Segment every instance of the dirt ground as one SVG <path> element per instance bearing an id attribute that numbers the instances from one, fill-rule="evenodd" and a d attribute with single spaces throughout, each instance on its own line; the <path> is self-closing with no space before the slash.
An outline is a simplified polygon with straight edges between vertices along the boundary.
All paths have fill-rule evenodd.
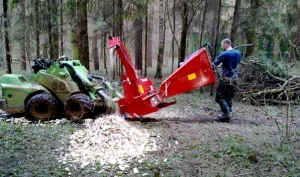
<path id="1" fill-rule="evenodd" d="M 155 119 L 151 122 L 141 123 L 141 126 L 151 130 L 156 133 L 160 140 L 160 150 L 155 152 L 149 152 L 153 157 L 165 162 L 158 167 L 162 175 L 167 176 L 250 176 L 287 176 L 300 175 L 300 167 L 295 160 L 290 167 L 285 160 L 292 158 L 299 159 L 299 122 L 299 107 L 295 107 L 289 111 L 293 116 L 292 133 L 293 131 L 292 144 L 287 155 L 279 158 L 286 159 L 281 162 L 277 162 L 277 158 L 278 149 L 285 145 L 281 143 L 283 139 L 284 124 L 283 115 L 285 108 L 270 106 L 261 108 L 243 103 L 239 101 L 235 102 L 233 110 L 233 118 L 231 123 L 222 123 L 216 122 L 216 118 L 219 113 L 219 107 L 207 93 L 202 94 L 198 91 L 194 91 L 187 94 L 177 97 L 178 104 L 149 115 L 148 118 Z M 280 166 L 276 167 L 276 162 L 286 167 Z M 278 127 L 276 126 L 275 119 L 278 123 Z"/>

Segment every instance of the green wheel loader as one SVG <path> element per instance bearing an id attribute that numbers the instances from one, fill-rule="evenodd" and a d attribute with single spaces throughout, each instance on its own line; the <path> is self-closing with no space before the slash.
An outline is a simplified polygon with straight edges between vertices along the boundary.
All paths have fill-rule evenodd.
<path id="1" fill-rule="evenodd" d="M 96 114 L 107 112 L 111 112 L 115 107 L 115 101 L 123 97 L 121 93 L 103 77 L 95 75 L 90 75 L 87 69 L 83 66 L 79 60 L 71 60 L 64 56 L 61 56 L 55 63 L 48 60 L 38 58 L 34 59 L 33 72 L 28 80 L 21 74 L 6 74 L 0 77 L 0 88 L 2 92 L 2 95 L 0 99 L 0 109 L 8 113 L 8 115 L 25 115 L 26 118 L 34 120 L 48 120 L 61 117 L 66 117 L 74 121 L 79 121 L 84 118 L 91 117 Z"/>

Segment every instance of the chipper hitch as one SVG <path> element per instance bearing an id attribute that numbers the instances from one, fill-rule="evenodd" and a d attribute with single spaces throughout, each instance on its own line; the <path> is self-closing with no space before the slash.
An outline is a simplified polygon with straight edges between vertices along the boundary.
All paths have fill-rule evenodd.
<path id="1" fill-rule="evenodd" d="M 176 101 L 168 102 L 164 101 L 168 98 L 197 88 L 215 83 L 216 81 L 206 49 L 203 47 L 192 54 L 189 58 L 184 61 L 182 65 L 161 84 L 159 90 L 156 90 L 151 80 L 147 78 L 138 76 L 133 64 L 132 60 L 124 44 L 117 38 L 111 37 L 109 40 L 109 48 L 116 51 L 127 73 L 121 76 L 124 93 L 124 98 L 117 101 L 121 114 L 129 114 L 134 119 L 150 113 L 155 112 L 163 108 L 176 103 Z"/>

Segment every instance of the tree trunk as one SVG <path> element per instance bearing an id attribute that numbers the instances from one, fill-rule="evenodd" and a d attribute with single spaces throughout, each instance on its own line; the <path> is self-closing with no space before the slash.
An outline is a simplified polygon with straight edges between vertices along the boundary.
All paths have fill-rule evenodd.
<path id="1" fill-rule="evenodd" d="M 273 60 L 276 61 L 280 61 L 281 57 L 280 59 L 280 38 L 281 40 L 280 35 L 280 29 L 277 27 L 275 27 L 273 31 Z M 283 8 L 284 3 L 283 2 L 278 0 L 276 4 L 278 12 L 279 11 L 281 11 L 284 7 Z M 275 18 L 277 22 L 281 22 L 282 21 L 281 16 L 283 14 L 279 13 L 277 14 L 276 14 Z"/>
<path id="2" fill-rule="evenodd" d="M 147 27 L 148 25 L 147 40 L 147 51 L 145 51 L 147 54 L 147 67 L 152 67 L 152 45 L 153 29 L 153 11 L 154 7 L 153 9 L 154 4 L 152 4 L 150 8 L 150 13 L 148 17 L 148 23 Z"/>
<path id="3" fill-rule="evenodd" d="M 26 51 L 26 55 L 27 61 L 25 62 L 30 64 L 30 60 L 32 59 L 32 54 L 31 39 L 32 41 L 31 31 L 33 31 L 32 27 L 33 26 L 29 25 L 27 27 L 26 25 L 25 31 L 26 29 L 25 33 L 25 37 Z M 26 24 L 30 24 L 33 20 L 34 22 L 34 16 L 29 15 L 26 19 Z"/>
<path id="4" fill-rule="evenodd" d="M 72 59 L 78 59 L 78 42 L 77 25 L 77 10 L 76 5 L 77 7 L 76 1 L 72 0 L 69 0 L 65 3 L 68 4 L 70 9 L 68 14 L 68 18 L 70 22 L 69 24 L 70 32 L 70 39 L 71 55 Z"/>
<path id="5" fill-rule="evenodd" d="M 204 8 L 202 16 L 201 24 L 198 26 L 200 26 L 199 35 L 199 47 L 198 45 L 199 49 L 203 44 L 203 36 L 205 31 L 206 17 L 208 5 L 207 0 L 204 0 L 204 4 L 203 6 Z M 205 92 L 203 91 L 203 87 L 200 87 L 200 93 L 201 93 Z"/>
<path id="6" fill-rule="evenodd" d="M 59 37 L 58 22 L 57 17 L 58 11 L 56 7 L 58 6 L 57 0 L 49 0 L 51 1 L 50 8 L 50 15 L 51 17 L 50 22 L 51 20 L 50 24 L 51 28 L 50 26 L 51 39 L 52 40 L 50 46 L 50 58 L 56 60 L 59 56 Z"/>
<path id="7" fill-rule="evenodd" d="M 63 11 L 63 0 L 60 0 L 60 55 L 64 55 L 64 42 L 63 38 L 64 34 L 63 29 L 64 24 L 62 23 L 64 23 L 63 14 L 64 16 Z"/>
<path id="8" fill-rule="evenodd" d="M 87 11 L 87 6 L 88 0 L 81 0 L 83 1 L 78 1 L 77 17 L 78 36 L 78 56 L 83 65 L 85 66 L 88 71 L 89 69 L 89 51 L 88 34 L 88 30 Z"/>
<path id="9" fill-rule="evenodd" d="M 189 48 L 189 54 L 191 54 L 194 50 L 193 46 L 194 48 L 194 39 L 193 32 L 190 32 L 189 37 L 190 35 Z"/>
<path id="10" fill-rule="evenodd" d="M 20 58 L 21 70 L 25 71 L 26 69 L 26 49 L 25 42 L 26 41 L 22 40 L 20 42 Z"/>
<path id="11" fill-rule="evenodd" d="M 276 61 L 280 61 L 279 55 L 280 53 L 280 42 L 279 33 L 276 29 L 273 35 L 273 45 L 274 43 L 273 50 L 273 60 Z"/>
<path id="12" fill-rule="evenodd" d="M 135 67 L 137 70 L 141 70 L 141 75 L 142 73 L 142 66 L 143 52 L 142 54 L 143 48 L 143 40 L 142 42 L 143 37 L 142 22 L 143 24 L 142 18 L 139 18 L 135 20 L 133 24 L 133 28 L 135 32 Z"/>
<path id="13" fill-rule="evenodd" d="M 246 38 L 247 44 L 254 44 L 254 43 L 256 40 L 256 29 L 257 23 L 256 25 L 258 9 L 259 5 L 259 0 L 251 0 L 250 13 L 248 19 L 248 23 L 245 31 L 246 33 Z M 246 52 L 245 56 L 246 58 L 252 55 L 255 49 L 255 45 L 251 45 L 246 48 Z"/>
<path id="14" fill-rule="evenodd" d="M 239 25 L 239 19 L 241 4 L 242 0 L 236 0 L 235 6 L 234 13 L 233 17 L 231 30 L 230 37 L 232 44 L 232 46 L 235 46 L 235 42 L 237 34 L 237 32 Z"/>
<path id="15" fill-rule="evenodd" d="M 35 32 L 36 48 L 36 57 L 40 57 L 40 30 L 37 30 L 40 28 L 40 24 L 39 15 L 40 17 L 39 10 L 39 0 L 35 0 L 34 5 L 35 3 L 35 30 L 36 28 Z"/>
<path id="16" fill-rule="evenodd" d="M 92 45 L 92 53 L 94 64 L 94 68 L 95 70 L 99 70 L 99 60 L 98 45 L 98 34 L 97 29 L 95 29 L 93 30 Z M 94 20 L 96 21 L 95 18 Z"/>
<path id="17" fill-rule="evenodd" d="M 103 64 L 105 71 L 106 69 L 106 74 L 108 74 L 107 59 L 106 55 L 107 56 L 106 52 L 107 50 L 107 31 L 104 31 L 103 29 L 101 37 L 102 38 L 101 42 L 102 41 L 101 45 L 102 44 L 101 48 L 102 52 L 104 65 Z M 103 21 L 106 21 L 107 17 L 107 13 L 106 4 L 104 0 L 101 5 L 102 9 L 103 9 L 102 11 Z"/>
<path id="18" fill-rule="evenodd" d="M 31 48 L 31 42 L 30 38 L 31 40 L 30 32 L 27 32 L 27 35 L 25 36 L 26 38 L 25 37 L 26 45 L 26 55 L 27 61 L 28 61 L 32 59 Z M 31 31 L 30 26 L 28 30 L 29 31 Z"/>
<path id="19" fill-rule="evenodd" d="M 205 28 L 206 21 L 206 17 L 208 5 L 207 0 L 205 0 L 204 3 L 204 9 L 203 11 L 201 25 L 199 26 L 201 26 L 199 34 L 199 49 L 203 44 L 203 36 L 205 31 L 204 27 Z"/>
<path id="20" fill-rule="evenodd" d="M 48 0 L 48 9 L 46 17 L 47 23 L 48 32 L 49 50 L 50 59 L 54 59 L 53 56 L 54 58 L 53 43 L 52 28 L 52 21 L 51 19 L 52 13 L 51 0 Z"/>
<path id="21" fill-rule="evenodd" d="M 107 34 L 105 32 L 103 35 L 103 50 L 104 64 L 104 69 L 106 70 L 106 74 L 108 74 L 107 61 L 107 37 L 106 39 Z"/>
<path id="22" fill-rule="evenodd" d="M 290 62 L 295 62 L 297 59 L 299 62 L 300 58 L 300 46 L 299 42 L 300 40 L 300 36 L 299 32 L 300 30 L 300 26 L 296 27 L 298 29 L 294 31 L 296 32 L 292 32 L 290 37 L 289 52 L 290 56 L 289 59 L 290 57 Z"/>
<path id="23" fill-rule="evenodd" d="M 181 61 L 182 63 L 185 59 L 186 47 L 186 42 L 188 26 L 188 3 L 186 1 L 182 1 L 182 6 L 183 4 L 182 11 L 182 15 L 181 13 L 182 19 L 182 26 L 180 41 L 179 50 L 178 67 L 179 68 Z"/>
<path id="24" fill-rule="evenodd" d="M 40 57 L 44 58 L 48 58 L 49 57 L 48 52 L 49 54 L 49 43 L 48 39 L 49 39 L 46 35 L 42 35 L 42 56 Z"/>
<path id="25" fill-rule="evenodd" d="M 123 25 L 123 1 L 121 0 L 117 0 L 116 7 L 116 12 L 114 12 L 116 17 L 116 19 L 114 23 L 114 36 L 119 37 L 121 39 L 122 39 Z M 116 22 L 118 23 L 115 23 Z"/>
<path id="26" fill-rule="evenodd" d="M 12 73 L 11 66 L 11 60 L 10 47 L 9 34 L 8 30 L 10 25 L 9 26 L 7 11 L 8 13 L 8 2 L 7 0 L 3 0 L 3 9 L 4 27 L 5 31 L 4 32 L 5 37 L 3 38 L 5 38 L 4 42 L 5 42 L 6 61 L 7 67 L 7 73 Z"/>
<path id="27" fill-rule="evenodd" d="M 162 69 L 164 53 L 165 35 L 165 25 L 164 16 L 165 18 L 164 11 L 164 0 L 159 0 L 159 47 L 158 51 L 157 66 L 156 71 L 155 78 L 162 78 Z"/>
<path id="28" fill-rule="evenodd" d="M 71 47 L 72 59 L 76 59 L 80 58 L 78 56 L 78 39 L 77 30 L 73 28 L 71 30 Z M 77 27 L 77 25 L 74 26 Z"/>
<path id="29" fill-rule="evenodd" d="M 212 30 L 211 37 L 212 55 L 213 58 L 211 59 L 214 60 L 216 58 L 217 54 L 218 39 L 219 27 L 220 20 L 221 6 L 221 0 L 214 1 L 215 4 L 214 5 L 215 9 L 213 13 Z M 213 96 L 214 84 L 212 84 L 210 90 L 210 96 Z"/>
<path id="30" fill-rule="evenodd" d="M 25 37 L 26 33 L 25 35 L 20 35 L 22 36 L 19 38 L 20 44 L 20 54 L 21 54 L 20 58 L 21 70 L 26 70 L 26 60 L 27 62 L 26 55 L 26 48 L 25 39 L 26 41 Z M 26 26 L 27 28 L 26 24 L 25 13 L 25 2 L 23 1 L 21 2 L 20 3 L 20 25 L 21 25 L 23 30 L 27 31 Z"/>
<path id="31" fill-rule="evenodd" d="M 289 43 L 289 58 L 290 62 L 294 62 L 298 60 L 299 62 L 300 58 L 300 42 L 299 44 L 300 38 L 300 20 L 299 18 L 300 14 L 300 10 L 296 10 L 297 8 L 300 9 L 300 5 L 296 2 L 298 1 L 294 1 L 291 5 L 292 10 L 289 10 L 289 20 L 288 24 L 290 29 L 294 29 L 294 30 L 290 32 Z"/>
<path id="32" fill-rule="evenodd" d="M 145 48 L 144 53 L 145 51 L 144 62 L 144 75 L 146 78 L 147 74 L 147 63 L 148 55 L 147 57 L 148 52 L 147 54 L 148 46 L 148 5 L 146 5 L 145 25 L 145 39 L 144 37 Z"/>
<path id="33" fill-rule="evenodd" d="M 213 57 L 214 59 L 217 55 L 218 49 L 217 51 L 218 41 L 219 25 L 220 21 L 221 5 L 221 0 L 217 0 L 213 3 L 217 3 L 215 5 L 215 10 L 214 10 L 212 26 L 211 41 L 212 51 Z"/>
<path id="34" fill-rule="evenodd" d="M 3 20 L 4 19 L 0 18 L 0 32 L 1 30 L 0 35 L 0 42 L 1 40 L 0 45 L 0 51 L 4 51 L 3 40 L 3 32 L 2 34 L 3 26 Z M 4 61 L 3 52 L 0 52 L 0 67 L 2 67 L 4 63 Z M 2 13 L 3 9 L 1 7 L 0 10 L 0 14 L 3 14 L 3 11 Z"/>
<path id="35" fill-rule="evenodd" d="M 171 73 L 173 73 L 174 69 L 175 55 L 175 32 L 172 36 L 172 44 L 171 48 L 172 56 Z M 173 27 L 174 33 L 176 30 L 176 9 L 175 11 L 176 5 L 176 0 L 173 0 L 172 13 L 172 17 Z"/>
<path id="36" fill-rule="evenodd" d="M 300 60 L 300 42 L 299 44 L 300 38 L 300 18 L 299 20 L 300 12 L 300 4 L 297 2 L 299 1 L 294 1 L 289 5 L 288 14 L 288 25 L 289 29 L 293 29 L 295 30 L 291 30 L 289 34 L 289 50 L 288 48 L 289 54 L 289 61 L 291 62 L 295 62 Z"/>
<path id="37" fill-rule="evenodd" d="M 106 69 L 106 64 L 105 66 L 106 62 L 105 63 L 106 59 L 104 57 L 104 51 L 106 48 L 106 47 L 104 43 L 106 39 L 105 40 L 105 35 L 103 31 L 101 31 L 100 34 L 100 42 L 101 40 L 100 45 L 100 61 L 102 61 L 103 59 L 104 65 L 104 69 Z"/>
<path id="38" fill-rule="evenodd" d="M 116 19 L 113 19 L 112 22 L 112 33 L 111 31 L 112 36 L 116 36 L 115 20 Z M 112 3 L 112 14 L 111 14 L 114 18 L 115 16 L 115 0 L 114 0 L 110 3 Z"/>
<path id="39" fill-rule="evenodd" d="M 123 39 L 123 0 L 118 0 L 118 12 L 120 13 L 118 27 L 118 35 L 122 41 Z M 123 75 L 124 71 L 123 66 L 120 60 L 118 60 L 119 66 L 119 71 L 120 75 Z"/>

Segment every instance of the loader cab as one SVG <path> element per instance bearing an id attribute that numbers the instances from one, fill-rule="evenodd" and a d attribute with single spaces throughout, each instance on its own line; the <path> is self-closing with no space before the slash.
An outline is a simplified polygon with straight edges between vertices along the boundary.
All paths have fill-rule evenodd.
<path id="1" fill-rule="evenodd" d="M 46 69 L 50 67 L 53 63 L 53 61 L 48 59 L 36 58 L 32 61 L 34 61 L 34 65 L 32 67 L 34 74 L 35 74 L 39 71 L 43 69 Z"/>

